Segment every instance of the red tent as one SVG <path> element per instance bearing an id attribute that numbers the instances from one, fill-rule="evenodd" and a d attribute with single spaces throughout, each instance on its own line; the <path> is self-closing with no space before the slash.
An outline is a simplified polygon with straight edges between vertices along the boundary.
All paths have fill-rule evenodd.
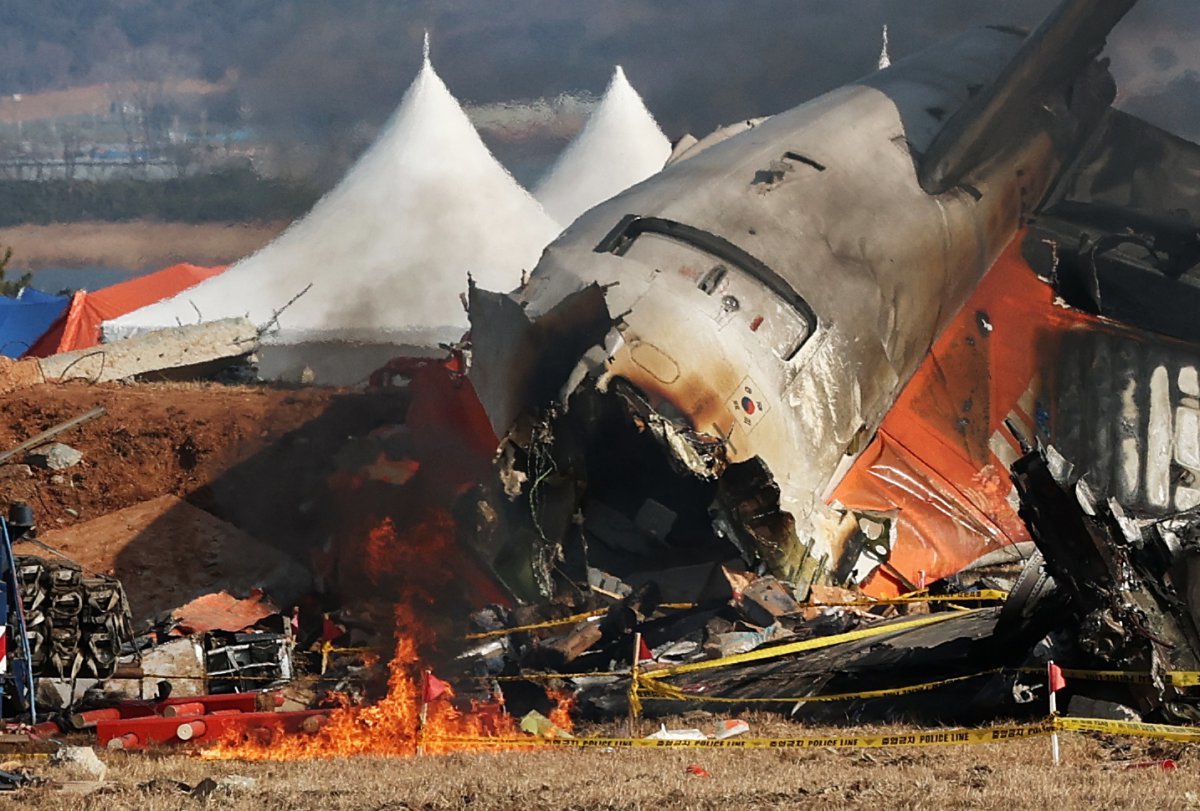
<path id="1" fill-rule="evenodd" d="M 34 344 L 25 357 L 45 357 L 58 353 L 91 347 L 100 343 L 100 331 L 102 323 L 172 296 L 224 271 L 227 266 L 202 267 L 184 263 L 172 266 L 156 272 L 107 287 L 94 292 L 80 291 L 75 293 L 68 308 Z"/>

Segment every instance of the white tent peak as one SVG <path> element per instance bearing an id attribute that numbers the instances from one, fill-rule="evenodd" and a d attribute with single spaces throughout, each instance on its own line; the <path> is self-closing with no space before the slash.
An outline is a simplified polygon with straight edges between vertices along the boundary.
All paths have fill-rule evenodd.
<path id="1" fill-rule="evenodd" d="M 622 67 L 618 65 L 614 70 L 603 97 L 583 128 L 568 146 L 534 191 L 549 215 L 565 227 L 585 211 L 661 170 L 670 154 L 670 144 L 640 96 L 629 82 Z"/>
<path id="2" fill-rule="evenodd" d="M 522 271 L 534 267 L 544 246 L 561 230 L 491 154 L 456 100 L 427 59 L 376 140 L 332 190 L 273 242 L 223 273 L 176 296 L 122 317 L 105 325 L 105 336 L 119 337 L 143 330 L 197 321 L 197 310 L 206 321 L 247 314 L 258 325 L 268 324 L 275 312 L 311 282 L 312 288 L 278 316 L 279 342 L 338 337 L 396 340 L 425 345 L 459 338 L 467 323 L 459 295 L 467 290 L 468 272 L 486 290 L 510 290 L 519 284 Z"/>
<path id="3" fill-rule="evenodd" d="M 430 55 L 431 48 L 429 32 L 427 28 L 424 32 L 423 47 L 423 67 L 429 66 L 432 69 Z"/>

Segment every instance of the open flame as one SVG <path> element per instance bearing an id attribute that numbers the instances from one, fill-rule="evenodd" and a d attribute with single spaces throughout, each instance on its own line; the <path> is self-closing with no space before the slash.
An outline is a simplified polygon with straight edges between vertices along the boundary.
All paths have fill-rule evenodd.
<path id="1" fill-rule="evenodd" d="M 453 524 L 448 515 L 437 512 L 399 539 L 391 520 L 385 520 L 367 535 L 360 547 L 372 587 L 385 589 L 400 598 L 395 607 L 395 655 L 390 663 L 387 696 L 371 706 L 337 708 L 316 733 L 279 736 L 269 740 L 250 736 L 227 737 L 201 752 L 204 758 L 276 761 L 368 755 L 402 757 L 423 753 L 443 753 L 471 746 L 464 739 L 510 737 L 519 734 L 515 720 L 505 712 L 503 702 L 473 703 L 466 712 L 454 704 L 452 690 L 426 703 L 423 720 L 421 708 L 425 698 L 421 649 L 436 643 L 436 633 L 422 618 L 444 595 L 444 589 L 463 574 L 460 554 L 453 546 Z M 562 730 L 570 730 L 569 699 L 563 697 L 549 717 Z"/>

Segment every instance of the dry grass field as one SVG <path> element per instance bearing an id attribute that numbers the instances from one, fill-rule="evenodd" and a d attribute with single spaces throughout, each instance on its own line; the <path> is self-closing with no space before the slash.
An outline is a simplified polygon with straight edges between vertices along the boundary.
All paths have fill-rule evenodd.
<path id="1" fill-rule="evenodd" d="M 287 222 L 257 223 L 212 223 L 198 224 L 135 221 L 117 223 L 95 222 L 16 226 L 0 229 L 0 245 L 13 248 L 12 270 L 17 272 L 48 267 L 106 266 L 136 269 L 165 267 L 182 261 L 202 265 L 228 264 L 249 255 L 272 240 L 287 226 Z"/>
<path id="2" fill-rule="evenodd" d="M 22 791 L 18 799 L 26 809 L 136 809 L 140 811 L 208 806 L 240 811 L 316 809 L 469 809 L 473 811 L 557 809 L 704 809 L 745 811 L 774 808 L 953 809 L 1180 809 L 1200 806 L 1200 755 L 1183 744 L 1063 735 L 1063 764 L 1056 769 L 1049 762 L 1049 739 L 1041 738 L 1002 744 L 878 750 L 567 750 L 491 753 L 463 753 L 398 760 L 360 759 L 281 763 L 216 762 L 182 754 L 100 752 L 109 767 L 106 786 L 87 795 L 69 793 L 50 786 Z M 176 787 L 172 780 L 194 786 L 206 778 L 218 780 L 231 774 L 252 778 L 253 785 L 234 791 L 218 790 L 203 801 Z M 796 727 L 770 717 L 750 717 L 752 733 L 758 736 L 819 735 L 823 730 Z M 34 770 L 53 781 L 72 779 L 71 771 L 39 761 Z M 1129 768 L 1128 763 L 1169 757 L 1177 760 L 1178 769 Z M 687 768 L 695 763 L 712 776 L 692 776 Z M 711 720 L 690 720 L 681 725 L 711 726 Z"/>

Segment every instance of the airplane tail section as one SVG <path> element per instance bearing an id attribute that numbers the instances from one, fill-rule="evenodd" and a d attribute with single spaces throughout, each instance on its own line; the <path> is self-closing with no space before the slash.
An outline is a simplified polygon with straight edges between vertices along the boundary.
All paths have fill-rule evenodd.
<path id="1" fill-rule="evenodd" d="M 1138 0 L 1065 0 L 1031 33 L 998 76 L 955 113 L 934 140 L 920 164 L 919 177 L 922 188 L 932 194 L 940 194 L 964 182 L 971 171 L 1019 140 L 1035 109 L 1045 103 L 1048 94 L 1065 93 L 1064 102 L 1073 111 L 1094 119 L 1110 104 L 1115 92 L 1111 78 L 1103 68 L 1097 76 L 1094 60 L 1102 50 L 1110 31 Z M 1086 89 L 1077 86 L 1080 79 L 1087 80 Z"/>

